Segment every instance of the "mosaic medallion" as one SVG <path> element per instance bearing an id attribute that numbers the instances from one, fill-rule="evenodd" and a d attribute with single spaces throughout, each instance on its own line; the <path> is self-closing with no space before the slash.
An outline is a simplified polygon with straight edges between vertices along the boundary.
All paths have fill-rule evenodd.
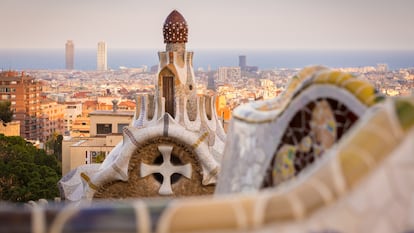
<path id="1" fill-rule="evenodd" d="M 357 120 L 358 116 L 346 107 L 345 105 L 338 101 L 330 98 L 318 98 L 305 106 L 294 115 L 285 131 L 281 141 L 277 148 L 264 181 L 263 187 L 268 187 L 275 186 L 299 174 L 305 168 L 317 159 L 338 140 L 344 135 Z"/>

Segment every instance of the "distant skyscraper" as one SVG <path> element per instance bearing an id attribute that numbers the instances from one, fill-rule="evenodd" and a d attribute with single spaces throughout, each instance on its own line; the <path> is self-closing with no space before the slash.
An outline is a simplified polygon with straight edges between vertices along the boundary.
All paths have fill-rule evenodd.
<path id="1" fill-rule="evenodd" d="M 214 78 L 214 74 L 213 73 L 209 73 L 208 76 L 207 90 L 211 90 L 215 92 L 216 90 L 215 82 Z"/>
<path id="2" fill-rule="evenodd" d="M 104 41 L 100 41 L 99 43 L 98 41 L 97 58 L 97 70 L 102 71 L 108 70 L 107 69 L 107 46 L 105 42 Z"/>
<path id="3" fill-rule="evenodd" d="M 70 70 L 74 69 L 74 44 L 72 40 L 68 40 L 65 45 L 66 57 L 66 69 Z"/>
<path id="4" fill-rule="evenodd" d="M 247 65 L 246 56 L 244 55 L 240 55 L 239 58 L 239 65 L 242 69 L 243 70 Z"/>
<path id="5" fill-rule="evenodd" d="M 246 55 L 240 55 L 239 58 L 239 66 L 241 69 L 241 71 L 252 72 L 256 72 L 258 71 L 258 67 L 256 66 L 248 66 L 247 63 L 247 59 Z"/>

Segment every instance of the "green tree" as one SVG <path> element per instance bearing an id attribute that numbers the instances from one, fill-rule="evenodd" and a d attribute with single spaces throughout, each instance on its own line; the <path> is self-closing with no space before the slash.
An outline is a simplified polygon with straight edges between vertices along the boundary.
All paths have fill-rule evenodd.
<path id="1" fill-rule="evenodd" d="M 54 154 L 56 158 L 60 161 L 61 161 L 62 150 L 62 146 L 63 136 L 55 132 L 46 143 L 46 152 L 47 150 L 50 154 Z"/>
<path id="2" fill-rule="evenodd" d="M 0 134 L 0 200 L 5 200 L 15 202 L 26 202 L 30 200 L 37 200 L 41 198 L 51 199 L 60 195 L 57 186 L 57 181 L 61 178 L 60 171 L 60 165 L 54 155 L 47 155 L 45 151 L 38 149 L 20 137 L 7 137 Z"/>
<path id="3" fill-rule="evenodd" d="M 13 120 L 13 114 L 14 114 L 12 110 L 11 109 L 11 102 L 9 101 L 0 101 L 0 120 L 3 121 L 3 124 L 10 122 Z"/>

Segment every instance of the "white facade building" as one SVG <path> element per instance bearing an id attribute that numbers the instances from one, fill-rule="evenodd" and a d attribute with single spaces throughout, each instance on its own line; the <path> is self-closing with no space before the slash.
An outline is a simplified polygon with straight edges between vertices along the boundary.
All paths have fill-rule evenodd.
<path id="1" fill-rule="evenodd" d="M 238 66 L 234 67 L 219 67 L 218 72 L 218 79 L 221 83 L 230 79 L 235 80 L 239 80 L 241 77 L 241 68 Z"/>

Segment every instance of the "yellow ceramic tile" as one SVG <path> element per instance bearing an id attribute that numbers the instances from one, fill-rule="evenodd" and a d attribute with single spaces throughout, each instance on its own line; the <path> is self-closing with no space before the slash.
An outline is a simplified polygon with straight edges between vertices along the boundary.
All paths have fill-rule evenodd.
<path id="1" fill-rule="evenodd" d="M 287 195 L 274 195 L 276 196 L 271 196 L 265 203 L 265 207 L 263 219 L 263 223 L 266 224 L 277 222 L 281 222 L 290 221 L 294 220 L 296 218 L 294 209 L 287 197 Z"/>
<path id="2" fill-rule="evenodd" d="M 342 167 L 343 173 L 348 185 L 353 186 L 377 164 L 386 156 L 391 152 L 398 142 L 398 136 L 393 133 L 395 130 L 387 113 L 384 108 L 380 110 L 371 118 L 351 135 L 344 139 L 345 142 L 339 147 L 339 159 Z"/>

